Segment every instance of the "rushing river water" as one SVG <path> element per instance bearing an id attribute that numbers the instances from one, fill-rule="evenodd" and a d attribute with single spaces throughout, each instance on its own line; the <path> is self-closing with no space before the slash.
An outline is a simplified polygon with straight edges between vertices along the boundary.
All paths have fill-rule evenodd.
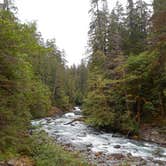
<path id="1" fill-rule="evenodd" d="M 83 122 L 79 121 L 76 121 L 72 122 L 73 120 L 81 117 L 81 110 L 77 107 L 72 111 L 74 112 L 67 113 L 60 117 L 44 118 L 46 119 L 37 120 L 32 122 L 33 125 L 41 125 L 41 128 L 45 130 L 49 135 L 56 139 L 56 141 L 62 144 L 69 144 L 73 146 L 77 150 L 78 150 L 82 151 L 87 149 L 94 153 L 100 152 L 109 155 L 114 154 L 116 153 L 125 155 L 130 154 L 136 157 L 140 157 L 146 160 L 150 158 L 152 159 L 150 160 L 159 160 L 166 164 L 166 148 L 160 146 L 156 144 L 142 141 L 137 141 L 125 138 L 124 136 L 116 134 L 96 131 L 92 128 L 88 126 Z"/>

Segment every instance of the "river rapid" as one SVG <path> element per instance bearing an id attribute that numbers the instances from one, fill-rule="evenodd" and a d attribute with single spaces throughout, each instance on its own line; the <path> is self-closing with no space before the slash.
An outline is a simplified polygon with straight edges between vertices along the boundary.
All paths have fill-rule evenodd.
<path id="1" fill-rule="evenodd" d="M 32 124 L 35 126 L 40 125 L 40 128 L 48 133 L 48 135 L 55 139 L 56 141 L 70 150 L 76 150 L 82 153 L 86 159 L 90 162 L 100 166 L 119 165 L 120 163 L 124 163 L 124 161 L 132 165 L 146 165 L 150 166 L 155 165 L 166 165 L 166 148 L 153 143 L 143 141 L 139 141 L 128 139 L 124 136 L 119 134 L 109 133 L 98 131 L 87 125 L 83 121 L 75 120 L 82 117 L 80 107 L 75 107 L 72 112 L 67 113 L 59 117 L 53 117 L 32 121 Z"/>

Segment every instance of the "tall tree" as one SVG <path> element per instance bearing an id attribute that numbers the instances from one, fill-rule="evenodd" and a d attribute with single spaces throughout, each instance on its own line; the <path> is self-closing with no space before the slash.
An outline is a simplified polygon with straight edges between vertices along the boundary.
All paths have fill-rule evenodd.
<path id="1" fill-rule="evenodd" d="M 31 25 L 23 24 L 19 23 L 16 17 L 9 11 L 0 11 L 0 24 L 1 28 L 0 35 L 0 137 L 2 138 L 0 144 L 0 153 L 14 147 L 14 150 L 20 150 L 27 149 L 26 145 L 28 129 L 30 125 L 30 119 L 33 117 L 45 116 L 50 108 L 50 104 L 51 104 L 49 99 L 50 95 L 48 88 L 44 85 L 41 82 L 38 78 L 33 69 L 33 65 L 31 63 L 30 56 L 39 51 L 40 46 L 37 41 L 34 35 L 34 30 Z M 28 36 L 32 38 L 30 43 Z M 14 146 L 17 144 L 19 146 Z"/>
<path id="2" fill-rule="evenodd" d="M 137 54 L 145 50 L 146 41 L 148 32 L 147 33 L 150 15 L 148 5 L 142 0 L 140 0 L 136 1 L 136 4 L 133 3 L 133 0 L 128 0 L 127 13 L 126 26 L 127 34 L 125 43 L 126 54 L 129 55 L 130 53 Z"/>
<path id="3" fill-rule="evenodd" d="M 164 93 L 165 91 L 166 77 L 164 73 L 165 73 L 166 63 L 166 59 L 165 55 L 166 51 L 166 32 L 165 34 L 166 28 L 166 1 L 162 0 L 154 0 L 153 6 L 154 12 L 153 16 L 152 17 L 152 47 L 153 45 L 152 49 L 157 51 L 158 55 L 158 57 L 156 65 L 154 67 L 154 71 L 156 74 L 156 80 L 155 82 L 158 89 L 158 93 L 160 108 L 161 114 L 164 115 L 166 111 L 165 106 L 166 97 Z"/>
<path id="4" fill-rule="evenodd" d="M 101 51 L 107 54 L 108 48 L 107 40 L 108 28 L 108 9 L 107 0 L 92 0 L 91 3 L 91 7 L 90 11 L 91 17 L 92 20 L 90 24 L 89 37 L 89 42 L 91 49 L 92 52 Z"/>

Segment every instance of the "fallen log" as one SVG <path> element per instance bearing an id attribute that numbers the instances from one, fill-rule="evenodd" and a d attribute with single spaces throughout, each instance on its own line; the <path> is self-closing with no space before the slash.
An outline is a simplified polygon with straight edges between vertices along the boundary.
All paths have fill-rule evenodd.
<path id="1" fill-rule="evenodd" d="M 84 117 L 80 117 L 80 118 L 75 119 L 70 122 L 64 124 L 64 125 L 68 125 L 73 123 L 77 121 L 81 121 L 84 122 L 85 121 Z"/>

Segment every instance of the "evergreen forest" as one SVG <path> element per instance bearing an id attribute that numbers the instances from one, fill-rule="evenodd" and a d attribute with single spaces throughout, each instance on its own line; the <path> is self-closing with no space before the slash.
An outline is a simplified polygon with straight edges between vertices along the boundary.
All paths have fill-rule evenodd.
<path id="1" fill-rule="evenodd" d="M 165 72 L 166 66 L 165 62 L 166 44 L 166 0 L 153 0 L 153 11 L 145 1 L 139 0 L 135 2 L 132 0 L 128 0 L 128 4 L 125 9 L 118 1 L 111 12 L 109 11 L 107 1 L 92 0 L 91 3 L 91 8 L 90 12 L 91 16 L 91 20 L 89 32 L 89 50 L 90 54 L 88 64 L 88 89 L 84 104 L 84 113 L 87 117 L 87 122 L 97 127 L 112 130 L 117 130 L 121 132 L 131 134 L 139 132 L 139 128 L 144 124 L 165 125 L 166 109 L 166 92 L 166 77 Z"/>
<path id="2" fill-rule="evenodd" d="M 166 0 L 153 0 L 153 4 L 146 3 L 146 0 L 127 0 L 127 6 L 123 6 L 120 2 L 117 2 L 115 7 L 110 11 L 107 0 L 90 0 L 90 8 L 89 13 L 91 20 L 88 33 L 89 38 L 88 43 L 87 57 L 82 59 L 80 65 L 73 65 L 69 67 L 65 58 L 65 52 L 58 47 L 55 39 L 44 40 L 41 34 L 38 30 L 35 22 L 27 23 L 23 23 L 18 19 L 14 5 L 9 0 L 7 5 L 0 9 L 0 162 L 18 156 L 30 156 L 29 165 L 46 166 L 44 165 L 53 166 L 57 161 L 57 166 L 67 166 L 71 164 L 72 166 L 87 165 L 86 162 L 81 162 L 75 154 L 69 154 L 56 144 L 54 148 L 51 146 L 44 147 L 45 142 L 40 144 L 40 138 L 47 142 L 51 141 L 45 136 L 32 136 L 31 133 L 32 128 L 31 121 L 37 119 L 54 115 L 59 111 L 63 113 L 71 111 L 74 106 L 80 106 L 83 111 L 84 119 L 85 123 L 100 130 L 119 132 L 130 137 L 135 136 L 139 137 L 139 132 L 144 125 L 162 127 L 166 126 Z M 50 153 L 54 153 L 61 159 L 54 160 Z M 42 156 L 47 155 L 47 160 Z M 59 156 L 60 152 L 63 156 Z"/>

